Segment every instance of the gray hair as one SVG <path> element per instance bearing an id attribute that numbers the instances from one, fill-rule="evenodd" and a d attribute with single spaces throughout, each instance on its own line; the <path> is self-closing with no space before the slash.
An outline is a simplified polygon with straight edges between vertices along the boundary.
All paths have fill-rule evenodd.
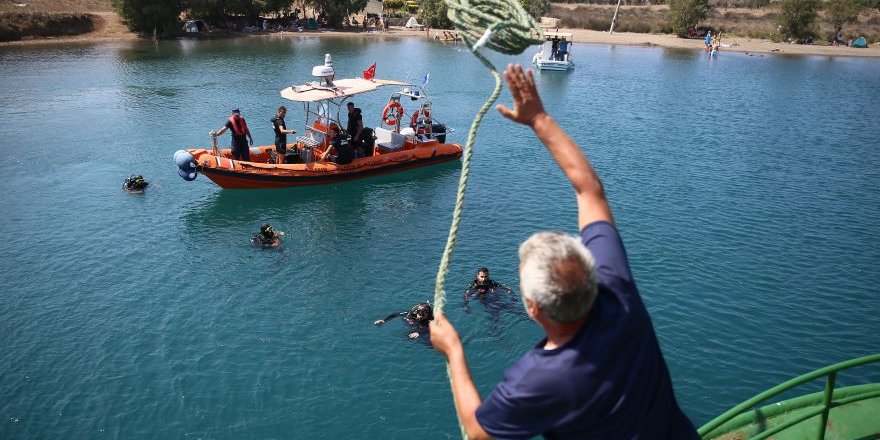
<path id="1" fill-rule="evenodd" d="M 587 248 L 576 237 L 557 232 L 540 232 L 533 235 L 519 246 L 521 288 L 523 297 L 535 302 L 542 312 L 554 321 L 562 323 L 572 323 L 586 316 L 593 304 L 597 294 L 597 281 L 594 258 Z"/>

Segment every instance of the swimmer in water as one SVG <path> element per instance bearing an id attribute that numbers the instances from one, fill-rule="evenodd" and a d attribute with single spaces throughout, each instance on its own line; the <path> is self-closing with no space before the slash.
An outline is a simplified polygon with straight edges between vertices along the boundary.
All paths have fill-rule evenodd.
<path id="1" fill-rule="evenodd" d="M 512 293 L 512 289 L 504 284 L 496 282 L 489 277 L 489 269 L 485 267 L 480 267 L 477 271 L 476 277 L 468 287 L 464 294 L 465 303 L 472 297 L 479 299 L 485 298 L 487 294 L 493 293 L 497 289 L 503 290 L 506 293 Z"/>
<path id="2" fill-rule="evenodd" d="M 285 236 L 284 232 L 274 231 L 271 225 L 266 223 L 260 227 L 260 232 L 251 239 L 252 245 L 264 248 L 276 248 L 281 246 L 281 237 Z"/>
<path id="3" fill-rule="evenodd" d="M 125 179 L 123 185 L 124 190 L 130 193 L 142 193 L 146 190 L 144 189 L 150 184 L 144 180 L 144 178 L 140 175 L 132 175 Z"/>
<path id="4" fill-rule="evenodd" d="M 375 325 L 380 326 L 392 319 L 399 316 L 404 317 L 405 321 L 408 326 L 412 327 L 416 330 L 407 335 L 411 340 L 417 338 L 422 334 L 427 332 L 429 323 L 433 318 L 433 306 L 427 302 L 415 305 L 408 311 L 393 313 L 384 318 L 374 322 Z"/>

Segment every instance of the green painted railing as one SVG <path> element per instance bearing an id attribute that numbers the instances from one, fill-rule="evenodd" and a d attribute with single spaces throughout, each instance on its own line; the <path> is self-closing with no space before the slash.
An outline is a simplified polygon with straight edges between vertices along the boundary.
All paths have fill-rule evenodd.
<path id="1" fill-rule="evenodd" d="M 867 364 L 880 362 L 880 353 L 849 360 L 828 366 L 789 380 L 749 399 L 736 406 L 702 426 L 698 431 L 701 438 L 710 438 L 724 433 L 723 431 L 719 433 L 714 432 L 721 426 L 737 417 L 755 409 L 756 405 L 795 387 L 824 376 L 826 380 L 825 386 L 820 405 L 813 409 L 804 411 L 794 418 L 757 434 L 748 440 L 762 440 L 815 416 L 821 414 L 819 427 L 815 438 L 820 440 L 824 439 L 829 412 L 832 408 L 863 399 L 877 397 L 877 392 L 867 392 L 851 397 L 851 393 L 844 395 L 834 396 L 835 387 L 837 373 L 843 370 Z M 833 397 L 840 397 L 836 402 Z"/>

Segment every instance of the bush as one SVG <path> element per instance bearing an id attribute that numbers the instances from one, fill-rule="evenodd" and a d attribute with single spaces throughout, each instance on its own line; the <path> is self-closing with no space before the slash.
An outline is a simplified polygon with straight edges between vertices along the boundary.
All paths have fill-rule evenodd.
<path id="1" fill-rule="evenodd" d="M 422 20 L 422 24 L 429 27 L 443 29 L 450 29 L 454 26 L 447 16 L 447 8 L 444 0 L 424 0 L 421 4 L 419 14 Z"/>
<path id="2" fill-rule="evenodd" d="M 779 22 L 786 37 L 791 37 L 799 39 L 810 38 L 816 36 L 816 21 L 820 4 L 820 0 L 782 0 L 780 9 Z"/>
<path id="3" fill-rule="evenodd" d="M 708 0 L 669 0 L 669 9 L 667 13 L 667 17 L 668 25 L 671 29 L 673 33 L 681 37 L 687 36 L 687 29 L 707 16 L 709 9 Z"/>

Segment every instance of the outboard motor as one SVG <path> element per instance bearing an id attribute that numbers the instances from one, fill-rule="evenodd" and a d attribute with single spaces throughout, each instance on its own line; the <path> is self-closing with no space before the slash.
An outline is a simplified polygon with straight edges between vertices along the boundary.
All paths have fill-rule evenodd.
<path id="1" fill-rule="evenodd" d="M 188 152 L 184 150 L 179 150 L 174 153 L 174 161 L 178 168 L 178 173 L 184 180 L 189 181 L 195 180 L 198 174 L 196 168 L 196 162 L 194 157 Z"/>

